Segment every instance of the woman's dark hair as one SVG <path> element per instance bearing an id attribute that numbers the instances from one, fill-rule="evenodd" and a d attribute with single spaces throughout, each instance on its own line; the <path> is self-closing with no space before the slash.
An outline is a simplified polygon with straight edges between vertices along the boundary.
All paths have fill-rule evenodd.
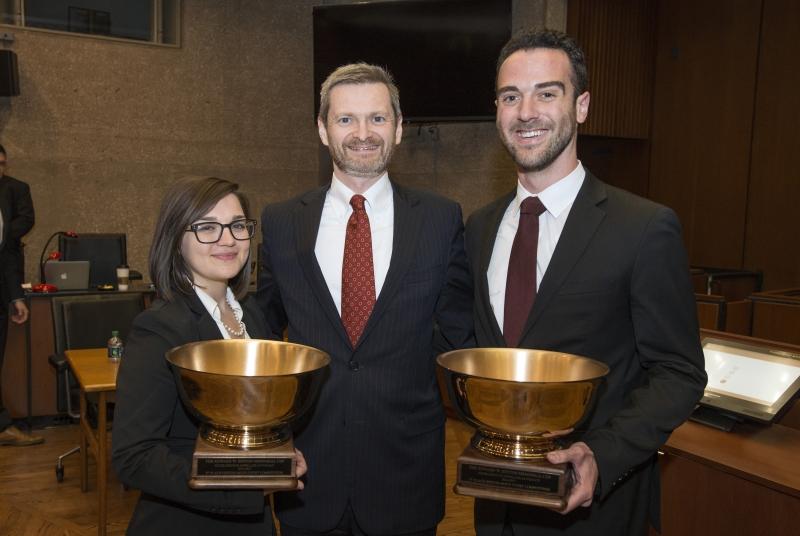
<path id="1" fill-rule="evenodd" d="M 187 295 L 194 294 L 192 272 L 181 253 L 181 246 L 184 235 L 189 226 L 208 213 L 223 198 L 230 194 L 234 194 L 241 204 L 246 219 L 250 217 L 249 203 L 244 195 L 238 191 L 238 184 L 222 179 L 213 177 L 188 177 L 178 181 L 170 187 L 163 200 L 159 213 L 149 254 L 150 276 L 159 296 L 166 301 L 173 301 L 175 292 Z M 250 278 L 250 253 L 240 272 L 229 281 L 229 285 L 238 300 L 246 295 Z"/>

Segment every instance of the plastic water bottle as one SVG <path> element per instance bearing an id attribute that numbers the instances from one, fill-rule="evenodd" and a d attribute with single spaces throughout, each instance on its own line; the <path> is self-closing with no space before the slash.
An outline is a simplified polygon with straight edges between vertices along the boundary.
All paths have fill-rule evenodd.
<path id="1" fill-rule="evenodd" d="M 119 331 L 114 330 L 111 337 L 108 341 L 107 347 L 109 359 L 118 360 L 123 356 L 123 352 L 124 348 L 122 339 L 119 336 Z"/>

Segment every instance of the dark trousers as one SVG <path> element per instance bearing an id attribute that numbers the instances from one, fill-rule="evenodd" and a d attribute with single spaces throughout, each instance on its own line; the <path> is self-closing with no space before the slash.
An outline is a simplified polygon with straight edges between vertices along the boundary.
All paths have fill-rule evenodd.
<path id="1" fill-rule="evenodd" d="M 4 358 L 7 335 L 8 323 L 8 313 L 9 303 L 3 296 L 0 300 L 0 431 L 3 431 L 13 423 L 9 413 L 3 404 L 2 385 L 2 370 Z M 0 285 L 2 285 L 2 279 L 0 279 Z"/>
<path id="2" fill-rule="evenodd" d="M 281 523 L 281 536 L 369 536 L 359 527 L 349 503 L 345 512 L 339 523 L 333 530 L 325 532 L 318 532 L 294 527 Z M 431 528 L 423 531 L 403 534 L 398 536 L 436 536 L 436 527 Z"/>

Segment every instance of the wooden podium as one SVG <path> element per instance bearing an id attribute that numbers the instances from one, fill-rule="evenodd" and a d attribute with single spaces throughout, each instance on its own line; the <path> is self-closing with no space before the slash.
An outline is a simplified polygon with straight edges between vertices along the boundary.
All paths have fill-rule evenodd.
<path id="1" fill-rule="evenodd" d="M 731 432 L 724 432 L 699 423 L 687 422 L 673 432 L 660 457 L 661 475 L 661 536 L 703 535 L 770 536 L 796 534 L 798 530 L 798 512 L 800 508 L 800 401 L 795 400 L 794 407 L 774 424 L 738 423 Z M 733 340 L 763 343 L 800 356 L 800 347 L 704 330 L 702 334 Z"/>
<path id="2" fill-rule="evenodd" d="M 800 431 L 780 425 L 765 426 L 740 424 L 730 433 L 692 422 L 688 422 L 675 430 L 664 449 L 660 459 L 662 483 L 661 536 L 703 535 L 708 536 L 787 535 L 796 533 L 800 503 Z"/>

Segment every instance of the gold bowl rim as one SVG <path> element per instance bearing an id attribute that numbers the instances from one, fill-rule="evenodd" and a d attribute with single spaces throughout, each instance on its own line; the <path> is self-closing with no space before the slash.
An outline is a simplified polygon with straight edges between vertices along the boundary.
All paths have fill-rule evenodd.
<path id="1" fill-rule="evenodd" d="M 571 384 L 572 383 L 581 383 L 589 381 L 596 381 L 608 375 L 610 371 L 610 367 L 601 361 L 580 355 L 563 352 L 549 350 L 533 349 L 498 347 L 481 347 L 479 348 L 469 348 L 449 351 L 438 355 L 436 361 L 441 368 L 452 374 L 472 378 L 477 378 L 490 381 L 521 385 Z M 591 362 L 601 367 L 603 373 L 588 377 L 571 380 L 549 381 L 527 381 L 511 380 L 476 374 L 472 374 L 456 370 L 447 366 L 442 363 L 442 359 L 453 354 L 469 352 L 470 351 L 479 351 L 483 353 L 496 352 L 509 353 L 523 351 L 553 354 L 568 356 Z"/>
<path id="2" fill-rule="evenodd" d="M 314 373 L 324 368 L 330 364 L 331 359 L 328 353 L 311 346 L 284 341 L 280 341 L 268 339 L 213 339 L 215 340 L 196 341 L 178 346 L 171 349 L 166 352 L 164 357 L 172 367 L 183 370 L 202 375 L 211 375 L 238 378 L 262 378 L 292 376 L 297 376 Z M 233 374 L 229 373 L 201 371 L 178 364 L 171 357 L 180 350 L 194 346 L 214 343 L 244 345 L 253 341 L 264 342 L 282 346 L 287 346 L 303 348 L 321 354 L 322 363 L 319 367 L 301 372 L 289 372 L 277 374 L 263 375 L 255 375 Z"/>

